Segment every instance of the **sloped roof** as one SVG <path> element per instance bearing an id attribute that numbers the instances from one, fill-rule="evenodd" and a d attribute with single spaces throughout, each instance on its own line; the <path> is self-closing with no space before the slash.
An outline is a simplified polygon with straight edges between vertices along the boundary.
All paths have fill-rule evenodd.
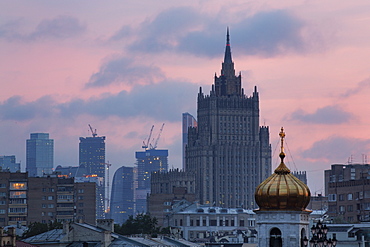
<path id="1" fill-rule="evenodd" d="M 53 229 L 53 230 L 36 235 L 25 239 L 22 241 L 29 243 L 50 242 L 60 242 L 60 240 L 67 234 L 63 233 L 63 229 Z"/>

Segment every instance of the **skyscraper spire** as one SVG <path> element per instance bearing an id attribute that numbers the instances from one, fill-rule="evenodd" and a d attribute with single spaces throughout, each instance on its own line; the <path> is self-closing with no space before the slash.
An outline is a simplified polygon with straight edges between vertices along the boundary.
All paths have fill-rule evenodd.
<path id="1" fill-rule="evenodd" d="M 229 64 L 232 63 L 231 53 L 230 42 L 229 32 L 229 28 L 227 26 L 227 30 L 226 45 L 225 53 L 224 62 L 225 64 Z"/>

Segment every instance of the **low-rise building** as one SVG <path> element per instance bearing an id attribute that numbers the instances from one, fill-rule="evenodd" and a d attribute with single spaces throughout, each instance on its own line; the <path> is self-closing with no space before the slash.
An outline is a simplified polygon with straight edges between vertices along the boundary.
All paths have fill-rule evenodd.
<path id="1" fill-rule="evenodd" d="M 173 228 L 178 229 L 179 236 L 189 241 L 202 242 L 223 242 L 256 243 L 255 214 L 252 210 L 248 210 L 240 208 L 224 208 L 208 206 L 200 206 L 195 203 L 189 205 L 187 201 L 182 201 L 175 205 L 169 218 L 169 225 Z"/>

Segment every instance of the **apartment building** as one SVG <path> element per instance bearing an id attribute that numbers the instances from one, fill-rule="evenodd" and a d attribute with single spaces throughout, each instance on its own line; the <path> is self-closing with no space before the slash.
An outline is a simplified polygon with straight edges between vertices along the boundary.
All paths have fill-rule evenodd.
<path id="1" fill-rule="evenodd" d="M 0 226 L 4 226 L 18 224 L 27 225 L 33 222 L 50 223 L 48 222 L 57 221 L 61 222 L 65 221 L 82 220 L 89 223 L 95 223 L 95 192 L 96 188 L 95 183 L 75 183 L 73 178 L 60 178 L 55 176 L 39 177 L 28 177 L 28 173 L 20 173 L 0 172 Z"/>
<path id="2" fill-rule="evenodd" d="M 351 164 L 347 165 L 339 164 L 333 164 L 330 170 L 325 170 L 325 192 L 328 197 L 328 213 L 332 219 L 338 222 L 345 222 L 352 223 L 357 222 L 370 221 L 370 164 Z"/>

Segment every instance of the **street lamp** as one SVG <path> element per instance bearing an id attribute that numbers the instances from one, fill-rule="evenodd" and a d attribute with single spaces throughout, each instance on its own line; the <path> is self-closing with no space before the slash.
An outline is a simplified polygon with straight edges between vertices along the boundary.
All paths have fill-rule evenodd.
<path id="1" fill-rule="evenodd" d="M 310 247 L 336 247 L 337 243 L 337 240 L 335 236 L 335 234 L 332 240 L 331 238 L 327 239 L 327 234 L 329 229 L 326 225 L 325 223 L 324 226 L 320 220 L 317 223 L 311 227 L 311 231 L 312 237 L 309 241 L 306 236 L 304 237 L 303 242 L 303 246 L 307 247 L 309 242 Z"/>

